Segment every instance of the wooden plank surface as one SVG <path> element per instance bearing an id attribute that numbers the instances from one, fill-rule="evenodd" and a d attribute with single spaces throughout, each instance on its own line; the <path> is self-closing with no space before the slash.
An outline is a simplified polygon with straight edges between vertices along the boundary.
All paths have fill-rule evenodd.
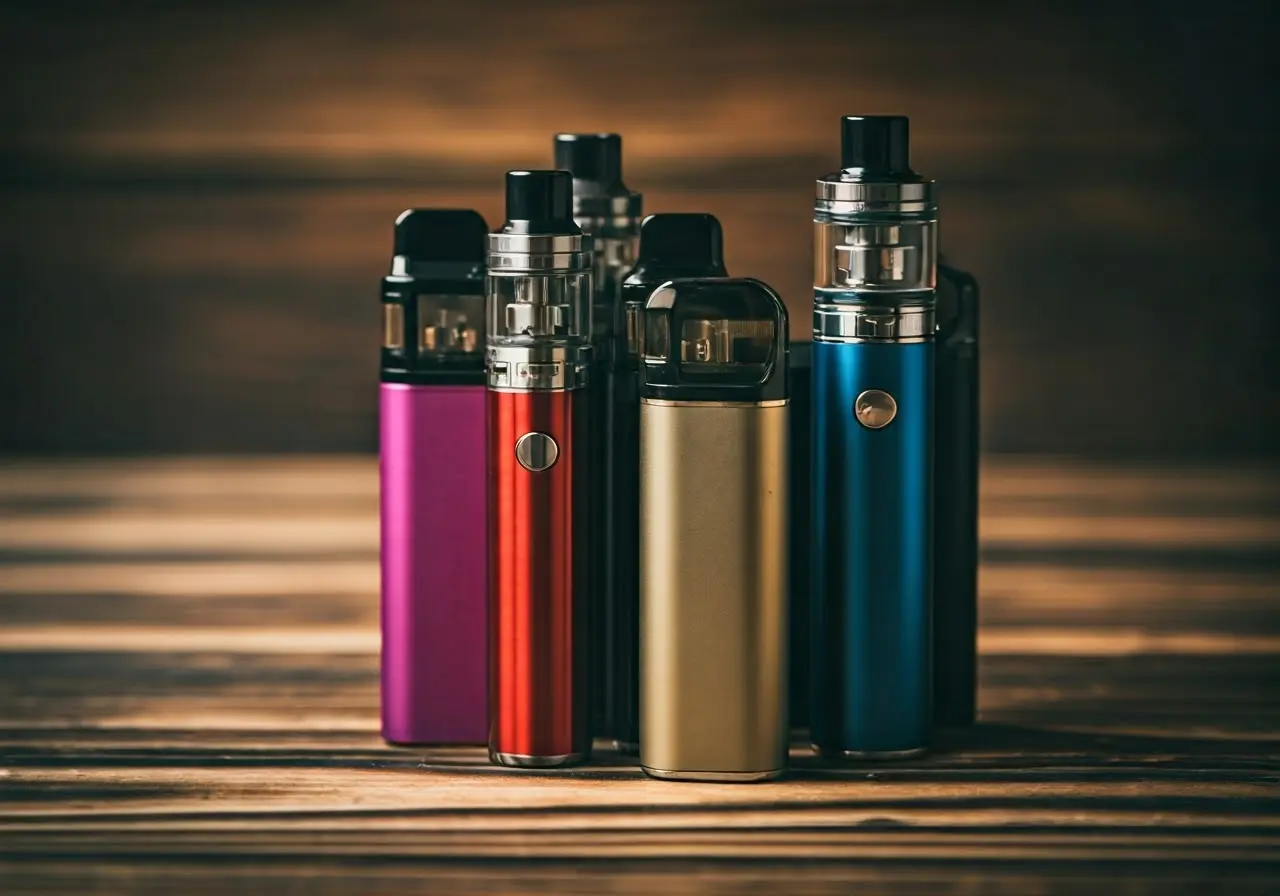
<path id="1" fill-rule="evenodd" d="M 757 786 L 674 784 L 646 779 L 630 759 L 607 753 L 580 771 L 515 773 L 490 767 L 480 749 L 390 749 L 377 736 L 377 589 L 376 466 L 370 459 L 148 460 L 0 465 L 0 891 L 369 893 L 395 891 L 541 893 L 1127 892 L 1272 892 L 1280 865 L 1280 475 L 1266 469 L 1086 467 L 1056 461 L 1000 460 L 983 471 L 982 722 L 972 733 L 947 737 L 927 759 L 881 766 L 836 767 L 816 761 L 798 741 L 789 779 Z"/>

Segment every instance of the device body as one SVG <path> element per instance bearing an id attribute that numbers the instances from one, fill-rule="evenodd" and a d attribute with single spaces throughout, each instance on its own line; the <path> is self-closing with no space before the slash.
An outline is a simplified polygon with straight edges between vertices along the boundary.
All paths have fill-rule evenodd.
<path id="1" fill-rule="evenodd" d="M 932 583 L 936 214 L 931 185 L 908 168 L 906 118 L 845 118 L 842 170 L 818 180 L 815 207 L 815 292 L 812 373 L 812 474 L 811 737 L 819 752 L 828 756 L 869 759 L 909 757 L 927 748 L 932 728 Z"/>
<path id="2" fill-rule="evenodd" d="M 560 391 L 490 392 L 488 409 L 492 442 L 507 449 L 490 455 L 490 480 L 497 511 L 491 518 L 490 542 L 493 597 L 493 665 L 495 714 L 491 748 L 502 764 L 536 766 L 565 765 L 585 758 L 589 742 L 588 719 L 583 695 L 587 684 L 585 624 L 586 540 L 588 533 L 586 479 L 575 466 L 586 454 L 589 397 L 585 389 Z M 517 447 L 530 433 L 550 437 L 559 455 L 545 470 L 537 468 L 551 459 L 545 454 L 526 466 Z"/>
<path id="3" fill-rule="evenodd" d="M 634 461 L 639 431 L 635 414 L 627 411 L 636 405 L 634 377 L 628 382 L 620 292 L 621 281 L 635 263 L 643 197 L 627 188 L 622 179 L 622 141 L 618 134 L 563 134 L 554 137 L 555 166 L 573 174 L 573 219 L 585 234 L 592 238 L 593 268 L 591 338 L 594 367 L 589 387 L 592 439 L 584 448 L 592 453 L 591 520 L 584 548 L 592 555 L 589 600 L 592 693 L 591 728 L 594 736 L 607 740 L 612 748 L 632 754 L 638 749 L 635 720 L 637 713 L 635 590 L 618 583 L 634 577 L 633 543 L 635 535 Z"/>
<path id="4" fill-rule="evenodd" d="M 490 236 L 486 298 L 488 411 L 490 654 L 490 759 L 514 767 L 556 767 L 584 761 L 590 753 L 587 610 L 590 564 L 588 550 L 591 467 L 589 410 L 591 265 L 590 242 L 571 219 L 571 177 L 564 171 L 510 172 L 507 176 L 507 224 Z"/>
<path id="5" fill-rule="evenodd" d="M 641 413 L 641 764 L 648 775 L 664 779 L 739 782 L 768 780 L 784 771 L 788 744 L 787 716 L 788 418 L 786 374 L 786 312 L 776 294 L 758 281 L 723 279 L 669 280 L 647 302 Z"/>
<path id="6" fill-rule="evenodd" d="M 793 737 L 808 732 L 810 713 L 810 637 L 811 567 L 809 562 L 811 539 L 811 473 L 812 343 L 808 341 L 792 341 L 789 350 L 789 418 L 790 456 L 789 500 L 790 552 L 788 599 L 790 644 L 789 655 L 789 700 L 790 726 Z"/>
<path id="7" fill-rule="evenodd" d="M 967 727 L 975 722 L 977 707 L 977 624 L 979 413 L 978 332 L 979 290 L 975 278 L 942 262 L 938 269 L 938 324 L 936 334 L 934 501 L 934 584 L 933 607 L 934 653 L 934 721 L 938 727 Z"/>
<path id="8" fill-rule="evenodd" d="M 384 330 L 380 392 L 381 652 L 381 719 L 384 739 L 405 744 L 484 743 L 487 736 L 485 446 L 485 395 L 482 339 L 485 223 L 474 211 L 411 210 L 397 220 L 395 259 L 382 287 Z"/>

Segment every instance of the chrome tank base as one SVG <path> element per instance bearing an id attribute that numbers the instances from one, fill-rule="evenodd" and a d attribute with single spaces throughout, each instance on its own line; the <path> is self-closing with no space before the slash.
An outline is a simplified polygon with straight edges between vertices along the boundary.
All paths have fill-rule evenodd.
<path id="1" fill-rule="evenodd" d="M 594 354 L 589 346 L 581 343 L 546 341 L 523 344 L 489 345 L 486 351 L 486 384 L 491 389 L 501 391 L 566 391 L 590 385 Z"/>
<path id="2" fill-rule="evenodd" d="M 517 754 L 503 753 L 490 750 L 489 755 L 491 762 L 505 767 L 525 769 L 543 769 L 567 767 L 581 764 L 586 761 L 587 754 L 581 752 L 548 756 L 536 756 Z"/>

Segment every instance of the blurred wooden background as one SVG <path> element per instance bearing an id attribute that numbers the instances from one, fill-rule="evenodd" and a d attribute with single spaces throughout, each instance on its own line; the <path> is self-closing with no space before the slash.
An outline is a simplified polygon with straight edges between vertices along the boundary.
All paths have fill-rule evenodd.
<path id="1" fill-rule="evenodd" d="M 376 285 L 389 257 L 392 218 L 407 205 L 471 205 L 497 224 L 503 170 L 547 164 L 554 130 L 617 130 L 625 134 L 627 182 L 646 193 L 648 210 L 711 210 L 725 222 L 730 271 L 763 277 L 785 293 L 797 333 L 808 331 L 812 178 L 836 166 L 840 114 L 896 111 L 913 116 L 915 167 L 943 182 L 944 250 L 984 284 L 983 417 L 986 449 L 1101 455 L 1273 454 L 1280 450 L 1277 350 L 1275 178 L 1266 168 L 1276 155 L 1275 3 L 1035 4 L 791 2 L 418 2 L 378 0 L 189 3 L 7 1 L 0 12 L 0 446 L 8 452 L 370 450 L 375 446 Z"/>

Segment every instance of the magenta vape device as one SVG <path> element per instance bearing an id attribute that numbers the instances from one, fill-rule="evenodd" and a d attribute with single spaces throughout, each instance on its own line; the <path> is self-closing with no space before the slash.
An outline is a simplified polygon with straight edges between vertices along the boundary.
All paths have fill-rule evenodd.
<path id="1" fill-rule="evenodd" d="M 469 210 L 414 209 L 397 218 L 391 272 L 382 281 L 383 334 L 380 397 L 381 556 L 381 731 L 386 741 L 398 744 L 484 744 L 488 735 L 487 691 L 486 410 L 483 325 L 487 226 L 480 214 Z"/>

